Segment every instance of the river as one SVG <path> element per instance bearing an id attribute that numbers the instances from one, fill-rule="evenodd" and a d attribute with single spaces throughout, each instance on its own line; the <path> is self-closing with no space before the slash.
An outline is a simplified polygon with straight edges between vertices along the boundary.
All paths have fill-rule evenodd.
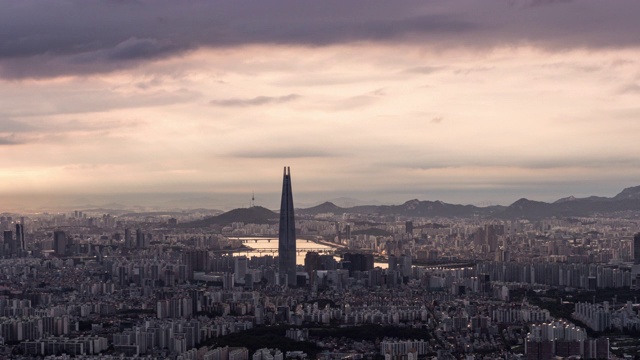
<path id="1" fill-rule="evenodd" d="M 256 250 L 234 252 L 234 256 L 244 255 L 248 257 L 255 256 L 263 256 L 268 255 L 277 256 L 278 246 L 278 238 L 248 238 L 242 237 L 238 239 L 245 241 L 244 245 Z M 317 251 L 321 252 L 331 250 L 332 247 L 303 239 L 296 239 L 296 246 L 297 253 L 296 258 L 296 263 L 299 265 L 304 265 L 304 260 L 306 255 L 307 251 Z M 338 256 L 335 260 L 339 260 Z"/>
<path id="2" fill-rule="evenodd" d="M 266 255 L 277 256 L 278 244 L 278 238 L 273 238 L 240 237 L 239 239 L 245 241 L 245 246 L 255 250 L 243 251 L 238 251 L 234 252 L 234 256 L 240 256 L 244 255 L 248 257 L 257 256 L 264 256 Z M 296 258 L 296 263 L 299 265 L 304 265 L 305 256 L 308 251 L 316 251 L 320 252 L 332 250 L 334 247 L 303 239 L 296 239 L 296 246 L 297 253 Z M 387 268 L 388 264 L 376 262 L 374 265 L 383 268 Z M 333 257 L 339 262 L 340 258 L 338 255 Z"/>

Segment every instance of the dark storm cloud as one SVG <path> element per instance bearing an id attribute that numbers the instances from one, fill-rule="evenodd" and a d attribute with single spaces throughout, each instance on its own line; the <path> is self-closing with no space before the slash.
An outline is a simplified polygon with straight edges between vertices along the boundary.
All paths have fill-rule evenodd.
<path id="1" fill-rule="evenodd" d="M 252 98 L 230 98 L 226 99 L 214 100 L 210 101 L 210 104 L 218 106 L 229 107 L 244 107 L 257 106 L 271 104 L 277 104 L 289 102 L 298 99 L 300 96 L 296 94 L 289 94 L 289 95 L 273 97 L 269 96 L 260 96 Z"/>
<path id="2" fill-rule="evenodd" d="M 638 46 L 640 42 L 640 26 L 636 16 L 640 11 L 640 2 L 633 1 L 483 0 L 430 1 L 416 0 L 385 2 L 328 0 L 304 2 L 296 0 L 250 1 L 212 1 L 178 2 L 70 0 L 50 2 L 26 1 L 4 2 L 0 14 L 0 76 L 7 78 L 40 77 L 110 71 L 138 65 L 142 62 L 179 54 L 201 47 L 224 47 L 254 44 L 272 44 L 316 46 L 364 41 L 369 42 L 409 43 L 428 46 L 481 48 L 506 45 L 530 44 L 547 48 L 592 48 Z"/>

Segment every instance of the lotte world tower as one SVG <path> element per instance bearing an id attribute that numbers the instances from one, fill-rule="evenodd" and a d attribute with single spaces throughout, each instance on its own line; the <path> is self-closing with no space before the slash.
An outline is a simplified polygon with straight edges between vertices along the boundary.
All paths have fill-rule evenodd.
<path id="1" fill-rule="evenodd" d="M 290 167 L 285 167 L 284 172 L 280 212 L 279 231 L 279 246 L 278 250 L 279 262 L 279 276 L 281 285 L 286 284 L 290 286 L 295 286 L 297 281 L 296 276 L 296 237 L 295 228 L 294 209 L 292 192 L 290 171 Z"/>

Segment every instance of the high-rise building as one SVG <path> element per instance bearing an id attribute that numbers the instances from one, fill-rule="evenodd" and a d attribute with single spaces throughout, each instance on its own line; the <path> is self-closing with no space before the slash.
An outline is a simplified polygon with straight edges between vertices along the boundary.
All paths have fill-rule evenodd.
<path id="1" fill-rule="evenodd" d="M 312 285 L 316 284 L 316 271 L 320 269 L 320 254 L 314 251 L 310 251 L 306 253 L 304 263 L 304 267 L 309 277 L 309 283 Z"/>
<path id="2" fill-rule="evenodd" d="M 53 249 L 58 256 L 66 256 L 67 237 L 65 232 L 60 230 L 54 232 L 53 247 Z"/>
<path id="3" fill-rule="evenodd" d="M 133 247 L 132 244 L 131 229 L 127 228 L 125 228 L 124 237 L 124 247 L 127 248 L 131 248 Z"/>
<path id="4" fill-rule="evenodd" d="M 279 270 L 280 284 L 286 284 L 291 286 L 295 286 L 297 282 L 296 273 L 296 239 L 294 210 L 290 172 L 289 167 L 285 167 L 284 170 L 280 214 L 279 229 L 279 246 L 278 250 L 279 262 Z"/>
<path id="5" fill-rule="evenodd" d="M 343 256 L 343 268 L 349 269 L 349 276 L 352 277 L 355 271 L 363 272 L 372 270 L 374 266 L 374 260 L 372 254 L 355 253 L 344 253 Z"/>
<path id="6" fill-rule="evenodd" d="M 640 264 L 640 233 L 636 233 L 638 234 L 635 234 L 633 244 L 634 264 Z"/>
<path id="7" fill-rule="evenodd" d="M 15 241 L 16 247 L 16 254 L 18 254 L 22 255 L 26 248 L 25 244 L 24 225 L 24 218 L 22 218 L 20 223 L 16 224 L 16 237 Z"/>
<path id="8" fill-rule="evenodd" d="M 244 283 L 245 279 L 245 275 L 247 274 L 248 264 L 248 260 L 246 256 L 237 256 L 239 257 L 234 257 L 234 269 L 235 283 Z"/>
<path id="9" fill-rule="evenodd" d="M 405 224 L 405 230 L 406 234 L 413 235 L 414 226 L 412 221 L 406 221 Z"/>
<path id="10" fill-rule="evenodd" d="M 11 250 L 14 245 L 13 240 L 13 232 L 10 230 L 5 230 L 3 236 L 4 236 L 3 240 L 3 244 L 2 255 L 11 255 Z"/>
<path id="11" fill-rule="evenodd" d="M 135 247 L 139 249 L 146 247 L 145 244 L 145 235 L 142 229 L 136 229 L 136 245 Z"/>
<path id="12" fill-rule="evenodd" d="M 498 250 L 499 246 L 498 236 L 503 235 L 504 233 L 504 225 L 490 224 L 485 224 L 483 228 L 479 228 L 476 232 L 475 237 L 475 245 L 489 252 L 494 253 Z"/>

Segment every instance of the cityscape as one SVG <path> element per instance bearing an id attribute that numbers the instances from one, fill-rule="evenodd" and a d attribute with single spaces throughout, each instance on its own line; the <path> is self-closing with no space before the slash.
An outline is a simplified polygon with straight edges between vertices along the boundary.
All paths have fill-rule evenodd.
<path id="1" fill-rule="evenodd" d="M 0 2 L 0 359 L 93 360 L 527 360 L 580 359 L 640 360 L 640 26 L 638 1 L 564 0 L 328 0 L 208 1 L 23 0 Z"/>
<path id="2" fill-rule="evenodd" d="M 202 359 L 471 359 L 632 358 L 640 351 L 640 223 L 640 186 L 621 191 L 622 200 L 606 199 L 611 210 L 621 201 L 626 210 L 567 217 L 501 219 L 472 212 L 470 216 L 420 216 L 420 201 L 408 201 L 403 208 L 416 213 L 400 215 L 376 205 L 343 209 L 327 202 L 312 208 L 295 210 L 291 168 L 284 167 L 280 214 L 255 205 L 215 215 L 192 212 L 115 212 L 104 209 L 77 210 L 69 213 L 3 214 L 0 219 L 4 232 L 2 247 L 0 340 L 5 358 L 36 358 L 128 359 L 141 358 Z M 559 203 L 582 201 L 571 197 Z M 522 210 L 522 201 L 511 206 Z"/>

